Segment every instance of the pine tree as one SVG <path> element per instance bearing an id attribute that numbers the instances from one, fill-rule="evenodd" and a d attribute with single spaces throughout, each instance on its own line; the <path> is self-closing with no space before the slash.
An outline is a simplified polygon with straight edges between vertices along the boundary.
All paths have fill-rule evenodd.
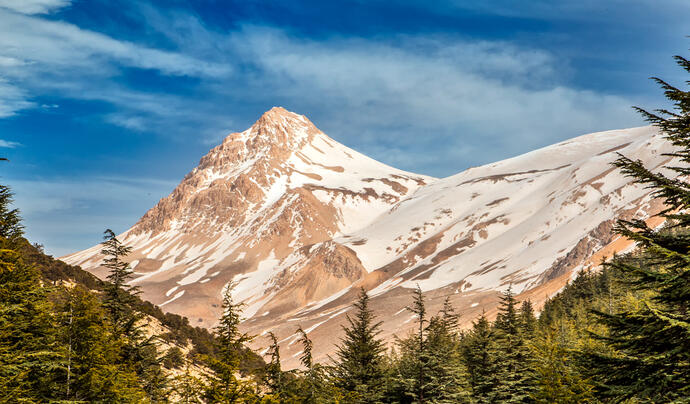
<path id="1" fill-rule="evenodd" d="M 601 393 L 620 401 L 627 398 L 641 401 L 658 402 L 682 401 L 690 397 L 690 268 L 690 185 L 686 179 L 690 172 L 690 101 L 690 92 L 681 90 L 658 78 L 654 78 L 673 105 L 673 110 L 663 109 L 652 112 L 636 108 L 645 118 L 658 128 L 665 138 L 678 149 L 669 155 L 679 162 L 665 168 L 675 175 L 670 177 L 645 167 L 642 162 L 620 155 L 614 164 L 628 177 L 652 190 L 652 195 L 661 199 L 668 206 L 660 215 L 667 220 L 667 227 L 657 231 L 653 230 L 642 220 L 620 220 L 615 230 L 621 235 L 635 241 L 640 251 L 639 257 L 619 257 L 611 261 L 608 265 L 621 271 L 627 278 L 626 285 L 644 296 L 641 301 L 613 312 L 598 311 L 597 315 L 608 330 L 608 334 L 598 334 L 599 338 L 617 351 L 612 354 L 593 354 L 589 360 L 597 379 L 601 381 Z M 690 61 L 677 55 L 674 60 L 690 74 Z"/>
<path id="2" fill-rule="evenodd" d="M 502 295 L 499 310 L 495 324 L 501 355 L 498 365 L 501 381 L 495 391 L 497 401 L 506 403 L 529 402 L 533 387 L 533 379 L 531 358 L 527 344 L 527 337 L 523 325 L 532 323 L 531 319 L 524 320 L 523 314 L 518 312 L 515 297 L 510 286 L 507 291 Z M 524 309 L 529 311 L 532 306 L 528 306 Z M 529 316 L 529 312 L 525 312 L 524 316 Z"/>
<path id="3" fill-rule="evenodd" d="M 285 387 L 283 377 L 283 373 L 281 369 L 280 356 L 280 349 L 277 338 L 273 332 L 269 332 L 268 335 L 270 339 L 271 343 L 266 354 L 270 356 L 270 360 L 265 367 L 265 372 L 264 381 L 272 395 L 280 401 L 284 399 L 285 393 Z"/>
<path id="4" fill-rule="evenodd" d="M 121 355 L 123 363 L 128 363 L 135 371 L 145 391 L 153 402 L 160 402 L 166 399 L 165 395 L 167 390 L 167 377 L 162 368 L 162 362 L 163 358 L 158 355 L 156 336 L 146 337 L 142 331 L 144 315 L 135 309 L 137 302 L 136 297 L 139 293 L 139 288 L 128 284 L 133 275 L 130 264 L 123 259 L 131 252 L 132 248 L 123 244 L 117 238 L 112 230 L 107 229 L 104 234 L 103 248 L 100 252 L 105 256 L 103 266 L 109 270 L 104 290 L 104 306 L 108 309 L 115 337 L 123 339 Z"/>
<path id="5" fill-rule="evenodd" d="M 337 362 L 334 367 L 333 372 L 336 379 L 336 385 L 351 394 L 351 401 L 357 403 L 373 403 L 378 401 L 382 395 L 383 378 L 385 374 L 382 366 L 384 347 L 383 342 L 377 338 L 380 331 L 381 322 L 375 322 L 375 317 L 369 306 L 369 297 L 362 287 L 358 300 L 353 306 L 358 310 L 354 318 L 347 316 L 348 325 L 343 327 L 345 334 L 337 348 L 336 353 Z"/>
<path id="6" fill-rule="evenodd" d="M 408 306 L 407 310 L 411 312 L 416 316 L 417 328 L 417 332 L 414 339 L 417 351 L 414 357 L 415 378 L 414 391 L 417 401 L 420 404 L 424 402 L 424 395 L 426 388 L 427 380 L 426 369 L 430 360 L 428 351 L 426 345 L 425 330 L 425 326 L 427 322 L 426 315 L 426 310 L 423 293 L 418 284 L 413 293 L 413 302 L 412 306 Z"/>
<path id="7" fill-rule="evenodd" d="M 165 368 L 170 369 L 178 369 L 185 364 L 184 354 L 180 348 L 175 345 L 168 350 L 163 358 L 162 364 Z"/>
<path id="8" fill-rule="evenodd" d="M 482 315 L 473 323 L 473 327 L 463 338 L 461 342 L 463 360 L 467 369 L 474 399 L 481 403 L 488 403 L 495 402 L 496 390 L 500 382 L 499 368 L 498 363 L 500 356 L 496 332 L 491 325 L 483 312 Z"/>
<path id="9" fill-rule="evenodd" d="M 209 366 L 213 373 L 209 378 L 208 387 L 205 394 L 206 401 L 217 403 L 244 403 L 253 400 L 256 396 L 252 384 L 239 378 L 240 363 L 245 358 L 244 345 L 254 339 L 247 334 L 240 332 L 239 327 L 241 320 L 241 313 L 244 303 L 235 303 L 232 297 L 232 291 L 235 285 L 230 283 L 223 292 L 222 314 L 218 326 L 214 329 L 217 340 L 217 348 L 218 352 L 215 358 L 209 358 Z"/>
<path id="10" fill-rule="evenodd" d="M 428 329 L 428 345 L 435 363 L 438 368 L 436 377 L 440 382 L 435 390 L 440 391 L 434 402 L 454 402 L 458 403 L 465 402 L 472 402 L 471 393 L 471 387 L 469 383 L 469 374 L 462 360 L 461 349 L 461 341 L 459 331 L 459 321 L 460 315 L 456 313 L 449 297 L 445 298 L 442 308 L 437 317 L 431 319 Z M 438 326 L 432 325 L 439 322 Z"/>
<path id="11" fill-rule="evenodd" d="M 425 345 L 428 359 L 426 373 L 426 379 L 424 386 L 426 402 L 433 403 L 466 403 L 471 402 L 470 388 L 468 380 L 469 376 L 460 355 L 461 354 L 458 336 L 449 329 L 447 320 L 442 313 L 438 316 L 432 317 L 427 328 L 427 335 Z"/>
<path id="12" fill-rule="evenodd" d="M 536 329 L 537 325 L 537 320 L 535 316 L 534 311 L 532 304 L 530 300 L 524 300 L 520 308 L 519 317 L 520 327 L 527 338 L 532 337 Z"/>
<path id="13" fill-rule="evenodd" d="M 418 285 L 413 291 L 413 298 L 412 305 L 407 307 L 408 311 L 412 313 L 416 323 L 415 331 L 406 338 L 397 341 L 397 347 L 400 353 L 397 363 L 397 379 L 401 392 L 401 401 L 406 402 L 413 402 L 422 403 L 428 400 L 427 390 L 431 388 L 429 369 L 432 359 L 427 340 L 427 326 L 429 322 L 427 315 L 426 306 L 422 289 Z M 440 321 L 434 324 L 440 326 Z"/>
<path id="14" fill-rule="evenodd" d="M 9 207 L 12 202 L 12 194 L 8 187 L 0 185 L 0 402 L 35 402 L 48 401 L 54 390 L 58 388 L 55 384 L 63 368 L 63 357 L 56 342 L 55 324 L 51 306 L 47 299 L 47 290 L 43 287 L 37 270 L 25 264 L 16 248 L 23 231 L 18 211 Z"/>
<path id="15" fill-rule="evenodd" d="M 59 389 L 62 393 L 54 396 L 69 401 L 108 402 L 128 402 L 147 400 L 147 395 L 141 387 L 137 375 L 129 364 L 121 362 L 120 354 L 123 342 L 114 335 L 106 313 L 95 295 L 81 286 L 75 286 L 69 289 L 63 288 L 57 308 L 61 318 L 61 325 L 58 329 L 60 341 L 65 348 L 66 366 L 64 379 L 64 388 Z"/>
<path id="16" fill-rule="evenodd" d="M 0 239 L 2 239 L 3 248 L 15 249 L 17 243 L 22 237 L 24 228 L 21 222 L 21 218 L 18 209 L 10 209 L 13 202 L 13 195 L 9 187 L 0 184 Z"/>
<path id="17" fill-rule="evenodd" d="M 131 252 L 132 248 L 121 243 L 112 230 L 107 229 L 104 233 L 101 254 L 105 255 L 103 266 L 108 269 L 107 282 L 104 291 L 104 305 L 110 311 L 115 333 L 119 335 L 128 335 L 135 332 L 137 321 L 142 318 L 133 308 L 135 301 L 134 297 L 139 293 L 138 287 L 127 284 L 132 278 L 132 270 L 128 262 L 123 259 Z"/>
<path id="18" fill-rule="evenodd" d="M 498 312 L 495 322 L 495 327 L 506 334 L 511 335 L 515 335 L 519 332 L 520 322 L 517 304 L 511 285 L 501 296 Z"/>
<path id="19" fill-rule="evenodd" d="M 459 331 L 459 322 L 460 316 L 456 313 L 455 309 L 452 304 L 449 297 L 445 298 L 442 308 L 439 313 L 439 317 L 443 322 L 445 328 L 448 332 L 457 336 L 457 334 Z"/>
<path id="20" fill-rule="evenodd" d="M 184 404 L 200 404 L 204 403 L 203 397 L 203 393 L 206 388 L 201 377 L 194 376 L 190 367 L 189 362 L 186 363 L 184 372 L 174 377 L 172 383 L 172 399 L 176 402 Z"/>
<path id="21" fill-rule="evenodd" d="M 394 395 L 399 402 L 460 403 L 470 401 L 468 380 L 468 375 L 460 356 L 460 343 L 457 331 L 459 317 L 447 298 L 439 314 L 427 320 L 426 305 L 422 291 L 418 286 L 413 293 L 413 304 L 408 309 L 415 315 L 417 322 L 416 331 L 406 338 L 397 341 L 397 347 L 400 352 L 394 364 L 398 388 Z"/>
<path id="22" fill-rule="evenodd" d="M 559 320 L 559 324 L 546 324 L 537 331 L 530 350 L 534 358 L 533 364 L 535 373 L 535 388 L 531 396 L 537 403 L 549 404 L 553 403 L 574 404 L 594 402 L 593 385 L 580 373 L 575 355 L 576 340 L 565 335 L 573 326 L 562 324 L 568 320 L 564 318 Z"/>
<path id="23" fill-rule="evenodd" d="M 333 402 L 337 402 L 339 395 L 334 386 L 330 385 L 327 379 L 326 369 L 323 365 L 314 362 L 312 354 L 313 344 L 311 340 L 303 329 L 300 326 L 297 331 L 300 336 L 299 342 L 303 345 L 303 350 L 300 358 L 300 362 L 304 369 L 301 373 L 298 390 L 300 399 L 299 401 L 305 404 L 317 404 Z"/>

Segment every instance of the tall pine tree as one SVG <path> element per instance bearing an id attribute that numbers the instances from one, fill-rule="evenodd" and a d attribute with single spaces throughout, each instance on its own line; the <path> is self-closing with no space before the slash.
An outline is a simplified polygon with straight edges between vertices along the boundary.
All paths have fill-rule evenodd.
<path id="1" fill-rule="evenodd" d="M 219 322 L 214 331 L 216 336 L 218 353 L 215 358 L 209 358 L 209 366 L 212 371 L 205 396 L 207 401 L 226 404 L 250 402 L 256 398 L 254 386 L 249 382 L 240 378 L 240 363 L 245 357 L 245 349 L 244 344 L 248 343 L 254 338 L 249 335 L 240 331 L 239 326 L 242 319 L 241 314 L 244 304 L 234 302 L 232 295 L 234 284 L 229 284 L 224 291 L 222 308 L 223 312 Z"/>
<path id="2" fill-rule="evenodd" d="M 418 286 L 413 293 L 413 305 L 408 308 L 416 317 L 417 323 L 416 331 L 404 339 L 398 341 L 399 356 L 395 365 L 398 384 L 401 391 L 397 395 L 400 402 L 433 403 L 461 403 L 470 401 L 470 395 L 467 372 L 460 355 L 460 341 L 457 332 L 459 317 L 447 298 L 440 312 L 427 320 L 426 305 L 422 291 Z"/>
<path id="3" fill-rule="evenodd" d="M 619 234 L 636 242 L 642 258 L 619 257 L 606 264 L 626 274 L 628 287 L 647 294 L 640 303 L 612 313 L 600 310 L 597 314 L 610 333 L 598 336 L 616 350 L 614 354 L 592 355 L 591 364 L 598 379 L 602 381 L 600 388 L 604 395 L 620 398 L 633 398 L 637 400 L 656 402 L 682 401 L 690 397 L 690 215 L 690 185 L 687 181 L 690 167 L 690 93 L 657 78 L 652 78 L 660 85 L 673 108 L 649 112 L 640 108 L 636 108 L 647 120 L 657 127 L 665 138 L 678 149 L 667 156 L 675 158 L 674 163 L 666 168 L 673 175 L 669 176 L 645 167 L 642 162 L 620 155 L 614 164 L 635 181 L 653 190 L 653 196 L 662 199 L 668 208 L 660 214 L 668 223 L 660 230 L 651 229 L 643 220 L 621 220 L 615 229 Z M 690 74 L 690 61 L 680 56 L 675 56 L 676 63 Z"/>
<path id="4" fill-rule="evenodd" d="M 52 396 L 52 392 L 59 387 L 53 383 L 64 368 L 64 358 L 61 353 L 56 340 L 56 326 L 50 304 L 47 299 L 47 290 L 42 286 L 39 273 L 36 269 L 24 263 L 20 253 L 16 249 L 23 230 L 19 213 L 16 209 L 11 209 L 12 193 L 8 187 L 0 185 L 0 402 L 37 402 L 48 401 Z"/>
<path id="5" fill-rule="evenodd" d="M 521 314 L 518 309 L 517 302 L 510 286 L 502 295 L 498 313 L 495 324 L 501 354 L 498 363 L 498 367 L 500 374 L 500 382 L 495 391 L 497 402 L 512 403 L 529 402 L 533 387 L 533 368 L 527 342 L 528 336 L 524 326 L 533 324 L 533 320 L 529 318 L 531 306 L 526 306 Z"/>
<path id="6" fill-rule="evenodd" d="M 343 327 L 345 334 L 336 350 L 336 363 L 333 370 L 337 386 L 349 393 L 351 402 L 358 403 L 375 403 L 381 398 L 382 394 L 383 379 L 385 375 L 383 367 L 383 353 L 385 349 L 382 341 L 378 338 L 381 322 L 376 322 L 374 315 L 369 306 L 369 297 L 362 287 L 357 301 L 353 306 L 358 310 L 354 317 L 347 316 L 348 325 Z"/>
<path id="7" fill-rule="evenodd" d="M 64 388 L 59 389 L 64 393 L 57 396 L 67 401 L 110 402 L 129 402 L 147 400 L 147 394 L 142 388 L 136 373 L 128 363 L 122 363 L 120 354 L 124 340 L 114 335 L 106 312 L 95 294 L 78 285 L 71 288 L 64 288 L 58 298 L 57 307 L 62 323 L 58 330 L 60 341 L 65 348 L 66 370 L 63 378 Z"/>
<path id="8" fill-rule="evenodd" d="M 473 396 L 476 401 L 483 403 L 496 402 L 496 390 L 500 382 L 499 365 L 500 354 L 496 336 L 496 332 L 486 317 L 484 313 L 474 322 L 472 328 L 463 338 L 461 342 L 461 350 L 463 358 L 468 373 Z"/>
<path id="9" fill-rule="evenodd" d="M 280 347 L 277 338 L 273 332 L 269 332 L 268 335 L 271 342 L 268 348 L 267 354 L 270 358 L 270 360 L 265 367 L 264 382 L 266 386 L 275 400 L 282 402 L 287 399 L 286 382 L 281 368 L 280 355 Z"/>
<path id="10" fill-rule="evenodd" d="M 298 382 L 300 402 L 307 404 L 317 404 L 334 402 L 338 402 L 340 394 L 336 391 L 335 387 L 330 384 L 327 377 L 327 369 L 321 364 L 314 362 L 312 352 L 313 348 L 313 344 L 311 340 L 303 329 L 300 326 L 297 331 L 300 336 L 299 341 L 302 345 L 303 349 L 300 359 L 300 363 L 304 369 Z"/>
<path id="11" fill-rule="evenodd" d="M 162 358 L 158 354 L 155 336 L 146 337 L 143 332 L 143 314 L 135 309 L 137 301 L 136 297 L 139 293 L 138 286 L 128 285 L 133 276 L 131 266 L 125 259 L 130 252 L 132 248 L 119 241 L 112 230 L 107 229 L 104 233 L 101 253 L 105 256 L 103 266 L 109 270 L 104 290 L 103 304 L 109 312 L 115 337 L 123 339 L 122 350 L 122 361 L 129 364 L 135 371 L 143 387 L 153 402 L 160 402 L 165 400 L 165 393 L 167 389 L 167 378 L 162 369 Z"/>
<path id="12" fill-rule="evenodd" d="M 133 309 L 135 297 L 139 292 L 138 287 L 127 284 L 133 276 L 130 264 L 123 259 L 131 252 L 132 248 L 121 243 L 111 229 L 106 229 L 104 233 L 104 239 L 101 252 L 104 256 L 103 266 L 108 269 L 107 282 L 104 289 L 104 305 L 109 310 L 115 333 L 119 335 L 127 335 L 135 333 L 136 323 L 142 316 Z"/>

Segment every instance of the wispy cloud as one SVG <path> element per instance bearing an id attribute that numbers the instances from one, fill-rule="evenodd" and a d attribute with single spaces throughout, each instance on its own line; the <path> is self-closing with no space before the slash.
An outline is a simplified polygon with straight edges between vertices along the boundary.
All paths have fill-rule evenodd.
<path id="1" fill-rule="evenodd" d="M 80 99 L 82 90 L 114 85 L 114 80 L 124 67 L 152 70 L 171 76 L 220 77 L 230 74 L 232 69 L 229 65 L 210 62 L 179 53 L 157 49 L 115 39 L 103 34 L 83 29 L 66 22 L 49 20 L 40 16 L 17 13 L 7 10 L 8 5 L 0 8 L 0 94 L 0 117 L 12 116 L 19 111 L 34 106 L 31 97 L 55 94 L 56 90 L 70 89 L 72 93 L 59 93 L 63 97 Z M 11 2 L 6 4 L 22 3 L 13 10 L 31 13 L 46 12 L 66 2 Z"/>
<path id="2" fill-rule="evenodd" d="M 435 5 L 438 12 L 448 12 L 453 9 L 458 10 L 472 10 L 480 13 L 532 19 L 547 19 L 551 21 L 576 21 L 580 23 L 598 23 L 609 20 L 613 16 L 620 18 L 625 15 L 631 20 L 616 22 L 626 24 L 638 24 L 642 22 L 655 23 L 655 17 L 662 15 L 673 20 L 684 20 L 685 12 L 690 11 L 690 3 L 684 0 L 664 0 L 663 4 L 657 0 L 560 0 L 556 2 L 549 0 L 533 0 L 517 3 L 511 0 L 494 0 L 487 2 L 468 0 L 438 0 Z M 414 4 L 422 8 L 429 5 L 422 0 L 405 1 L 407 5 Z M 675 9 L 674 13 L 668 12 Z"/>
<path id="3" fill-rule="evenodd" d="M 21 110 L 30 108 L 36 105 L 32 102 L 27 100 L 28 95 L 26 91 L 6 81 L 0 75 L 0 118 L 11 117 Z"/>
<path id="4" fill-rule="evenodd" d="M 45 14 L 50 13 L 70 5 L 72 0 L 0 0 L 0 8 L 4 8 L 25 14 Z"/>
<path id="5" fill-rule="evenodd" d="M 2 58 L 12 58 L 20 63 L 33 65 L 35 69 L 48 70 L 81 68 L 92 69 L 106 67 L 105 71 L 84 70 L 90 74 L 113 74 L 119 65 L 145 69 L 153 69 L 169 75 L 208 76 L 221 76 L 230 73 L 230 68 L 226 65 L 220 65 L 181 54 L 138 45 L 131 42 L 118 40 L 97 32 L 82 29 L 75 25 L 66 22 L 49 20 L 41 17 L 22 15 L 0 10 L 0 50 Z M 19 76 L 19 72 L 12 72 Z"/>
<path id="6" fill-rule="evenodd" d="M 228 34 L 211 31 L 201 21 L 189 15 L 163 14 L 147 9 L 147 20 L 155 30 L 175 42 L 181 51 L 200 52 L 220 64 L 236 63 L 235 75 L 221 80 L 209 79 L 199 83 L 204 97 L 160 103 L 176 110 L 183 105 L 189 113 L 170 121 L 193 120 L 193 115 L 198 113 L 199 130 L 209 122 L 232 120 L 246 123 L 245 109 L 237 106 L 281 104 L 312 117 L 319 126 L 342 141 L 391 164 L 438 175 L 453 173 L 467 166 L 525 151 L 583 133 L 640 123 L 629 107 L 631 101 L 623 97 L 575 88 L 567 84 L 569 65 L 544 49 L 526 47 L 508 41 L 469 40 L 451 35 L 401 35 L 378 38 L 327 37 L 316 40 L 305 39 L 274 28 L 250 25 Z M 136 110 L 107 117 L 111 123 L 139 130 L 165 114 L 154 108 L 142 116 Z M 235 109 L 217 107 L 231 104 Z"/>
<path id="7" fill-rule="evenodd" d="M 347 143 L 357 146 L 390 163 L 397 163 L 408 169 L 420 169 L 439 174 L 455 171 L 477 162 L 477 156 L 499 158 L 507 153 L 524 151 L 579 134 L 606 128 L 615 128 L 635 121 L 634 113 L 629 109 L 630 101 L 621 97 L 568 87 L 559 73 L 568 68 L 545 51 L 521 47 L 502 41 L 467 41 L 451 36 L 400 37 L 386 41 L 335 38 L 327 41 L 308 41 L 292 37 L 279 31 L 257 27 L 248 27 L 231 38 L 235 50 L 243 60 L 251 61 L 260 73 L 249 85 L 269 91 L 272 96 L 319 118 L 316 122 Z M 399 152 L 395 162 L 386 150 L 398 148 Z"/>
<path id="8" fill-rule="evenodd" d="M 4 140 L 0 139 L 0 148 L 13 148 L 21 146 L 21 143 L 17 142 Z"/>

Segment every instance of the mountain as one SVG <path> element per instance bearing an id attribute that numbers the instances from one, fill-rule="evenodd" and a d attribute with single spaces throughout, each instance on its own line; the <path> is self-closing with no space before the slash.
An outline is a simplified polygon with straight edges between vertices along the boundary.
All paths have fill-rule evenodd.
<path id="1" fill-rule="evenodd" d="M 306 117 L 273 107 L 245 132 L 231 134 L 218 146 L 211 150 L 172 192 L 118 238 L 133 247 L 132 264 L 145 299 L 168 311 L 189 317 L 195 325 L 211 327 L 220 315 L 220 293 L 228 283 L 235 283 L 234 296 L 246 304 L 244 328 L 260 336 L 272 330 L 279 337 L 286 367 L 297 364 L 299 352 L 295 330 L 299 324 L 312 336 L 316 359 L 325 359 L 340 334 L 340 327 L 360 286 L 370 291 L 376 312 L 384 322 L 382 337 L 389 339 L 411 327 L 411 314 L 404 309 L 410 300 L 410 289 L 418 285 L 426 292 L 432 313 L 449 296 L 468 324 L 482 311 L 495 310 L 498 293 L 511 285 L 514 291 L 538 304 L 562 288 L 577 270 L 597 265 L 605 257 L 630 246 L 611 234 L 615 218 L 649 218 L 663 207 L 641 186 L 632 184 L 610 165 L 619 152 L 658 169 L 669 161 L 670 146 L 650 126 L 585 135 L 500 162 L 473 168 L 441 180 L 398 170 L 341 145 L 320 131 Z M 103 278 L 98 245 L 62 258 Z M 258 338 L 255 346 L 266 346 L 266 340 Z"/>

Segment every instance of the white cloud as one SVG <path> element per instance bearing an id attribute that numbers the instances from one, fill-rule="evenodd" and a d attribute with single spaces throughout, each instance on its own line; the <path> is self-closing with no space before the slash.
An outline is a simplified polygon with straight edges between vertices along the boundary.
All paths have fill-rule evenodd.
<path id="1" fill-rule="evenodd" d="M 73 90 L 66 93 L 60 91 L 59 96 L 79 99 L 84 90 L 97 91 L 112 85 L 112 78 L 118 75 L 121 67 L 158 70 L 161 74 L 201 77 L 222 77 L 232 73 L 229 65 L 210 62 L 180 53 L 152 48 L 125 41 L 121 41 L 100 33 L 82 29 L 70 23 L 48 20 L 39 16 L 19 14 L 7 10 L 7 4 L 0 4 L 0 26 L 0 118 L 12 116 L 21 110 L 37 106 L 30 100 L 35 96 L 49 95 L 57 90 Z M 21 10 L 49 10 L 50 5 L 57 7 L 58 2 L 24 2 Z"/>
<path id="2" fill-rule="evenodd" d="M 387 149 L 397 148 L 401 151 L 395 160 L 407 169 L 436 169 L 435 174 L 461 169 L 482 159 L 497 159 L 580 134 L 637 122 L 626 98 L 567 87 L 559 73 L 566 68 L 545 51 L 520 47 L 507 42 L 470 42 L 451 37 L 402 37 L 393 42 L 338 39 L 322 42 L 294 39 L 278 31 L 249 27 L 231 39 L 242 59 L 253 61 L 262 72 L 253 86 L 266 88 L 273 95 L 301 108 L 300 112 L 318 116 L 316 123 L 343 141 L 364 151 L 381 150 L 372 154 L 390 163 L 393 155 Z"/>
<path id="3" fill-rule="evenodd" d="M 0 0 L 0 8 L 4 8 L 25 14 L 44 14 L 59 10 L 71 4 L 71 0 Z"/>
<path id="4" fill-rule="evenodd" d="M 104 34 L 82 29 L 75 25 L 60 21 L 53 21 L 38 17 L 4 12 L 0 9 L 0 56 L 4 59 L 13 59 L 33 64 L 39 70 L 73 69 L 77 68 L 88 69 L 83 72 L 89 75 L 105 73 L 97 70 L 105 68 L 106 72 L 112 71 L 118 64 L 137 68 L 158 70 L 165 74 L 199 76 L 220 76 L 228 74 L 231 70 L 228 66 L 215 64 L 178 53 L 160 50 L 114 39 Z"/>
<path id="5" fill-rule="evenodd" d="M 5 67 L 3 68 L 12 67 L 16 67 L 21 66 L 25 64 L 23 61 L 12 57 L 0 56 L 0 67 Z"/>
<path id="6" fill-rule="evenodd" d="M 145 119 L 140 116 L 129 116 L 126 114 L 118 113 L 113 114 L 108 114 L 105 118 L 106 121 L 112 124 L 119 126 L 123 128 L 128 129 L 135 131 L 142 131 L 146 130 L 147 126 L 145 122 Z"/>
<path id="7" fill-rule="evenodd" d="M 20 88 L 9 83 L 0 76 L 0 118 L 6 118 L 14 115 L 21 110 L 33 107 L 35 104 L 27 100 L 28 94 Z"/>
<path id="8" fill-rule="evenodd" d="M 690 3 L 685 0 L 605 0 L 559 0 L 555 2 L 551 0 L 534 0 L 519 2 L 508 0 L 477 1 L 473 0 L 437 0 L 435 4 L 437 12 L 448 13 L 454 10 L 471 10 L 485 14 L 530 19 L 547 19 L 551 21 L 557 21 L 562 20 L 595 23 L 609 22 L 613 18 L 621 20 L 627 17 L 628 21 L 617 21 L 617 23 L 634 25 L 642 23 L 652 23 L 660 16 L 666 17 L 669 22 L 685 21 L 685 12 L 690 11 Z M 405 4 L 428 8 L 428 4 L 423 1 L 414 1 Z M 667 28 L 657 24 L 653 25 L 658 28 Z"/>
<path id="9" fill-rule="evenodd" d="M 18 142 L 4 140 L 0 139 L 0 148 L 15 148 L 22 145 Z"/>

